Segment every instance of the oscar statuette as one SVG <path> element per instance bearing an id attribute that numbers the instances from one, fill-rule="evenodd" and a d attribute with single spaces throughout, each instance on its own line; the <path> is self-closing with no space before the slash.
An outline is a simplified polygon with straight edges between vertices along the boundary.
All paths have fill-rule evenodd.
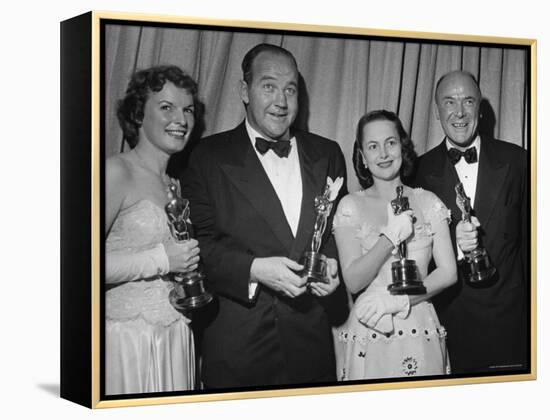
<path id="1" fill-rule="evenodd" d="M 174 288 L 170 293 L 170 302 L 177 310 L 190 310 L 202 307 L 212 301 L 212 295 L 205 290 L 204 285 L 204 275 L 200 268 L 190 272 L 173 272 Z M 171 197 L 170 201 L 166 204 L 165 209 L 171 233 L 176 242 L 181 243 L 190 239 L 189 201 L 181 197 L 178 185 L 171 183 L 169 187 Z"/>
<path id="2" fill-rule="evenodd" d="M 334 181 L 328 176 L 326 185 L 322 194 L 315 197 L 314 202 L 315 212 L 316 216 L 311 243 L 309 251 L 305 252 L 299 262 L 304 268 L 300 274 L 307 278 L 308 282 L 316 282 L 329 283 L 327 276 L 327 257 L 319 252 L 322 242 L 323 235 L 327 225 L 327 219 L 331 212 L 334 201 L 343 183 L 343 178 L 339 177 Z"/>
<path id="3" fill-rule="evenodd" d="M 473 250 L 468 252 L 464 252 L 465 258 L 465 262 L 462 266 L 462 271 L 467 282 L 474 283 L 480 283 L 490 278 L 495 274 L 496 270 L 492 264 L 486 251 L 483 247 L 478 244 L 478 247 Z M 470 198 L 466 195 L 462 183 L 458 182 L 455 187 L 456 197 L 456 203 L 462 214 L 462 221 L 471 223 L 471 216 L 472 210 Z"/>
<path id="4" fill-rule="evenodd" d="M 404 241 L 397 246 L 398 261 L 394 261 L 391 265 L 392 279 L 392 284 L 388 285 L 388 289 L 392 295 L 418 295 L 426 293 L 426 289 L 421 280 L 418 279 L 418 269 L 415 261 L 407 258 L 407 243 Z M 394 214 L 398 215 L 405 211 L 409 210 L 409 204 L 408 197 L 403 197 L 403 186 L 396 186 L 397 197 L 391 203 Z"/>

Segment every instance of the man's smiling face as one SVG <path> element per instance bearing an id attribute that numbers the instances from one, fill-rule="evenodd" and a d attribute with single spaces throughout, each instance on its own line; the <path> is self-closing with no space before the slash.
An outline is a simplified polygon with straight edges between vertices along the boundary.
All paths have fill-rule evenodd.
<path id="1" fill-rule="evenodd" d="M 296 117 L 298 110 L 298 72 L 292 60 L 283 54 L 268 52 L 261 52 L 254 60 L 252 66 L 252 79 L 250 83 L 242 82 L 241 97 L 247 108 L 247 118 L 249 122 L 260 134 L 268 139 L 277 140 L 290 140 L 289 130 Z"/>
<path id="2" fill-rule="evenodd" d="M 437 108 L 436 115 L 440 122 L 444 132 L 447 137 L 452 143 L 461 148 L 469 146 L 477 136 L 481 95 L 478 87 L 474 80 L 466 73 L 460 72 L 453 72 L 448 75 L 442 80 L 437 88 L 436 95 L 436 102 Z"/>

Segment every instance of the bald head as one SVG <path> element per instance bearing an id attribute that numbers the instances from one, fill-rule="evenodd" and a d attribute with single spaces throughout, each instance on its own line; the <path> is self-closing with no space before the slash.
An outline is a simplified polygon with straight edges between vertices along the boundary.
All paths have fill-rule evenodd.
<path id="1" fill-rule="evenodd" d="M 475 139 L 478 133 L 479 111 L 481 99 L 481 93 L 477 82 L 471 73 L 463 71 L 453 71 L 440 78 L 436 85 L 435 100 L 437 106 L 436 111 L 436 117 L 440 122 L 447 139 L 457 147 L 463 149 L 469 146 Z"/>
<path id="2" fill-rule="evenodd" d="M 438 91 L 440 87 L 445 81 L 450 82 L 457 80 L 462 80 L 467 79 L 474 84 L 480 96 L 481 94 L 478 83 L 475 77 L 469 72 L 461 70 L 456 70 L 445 74 L 439 78 L 436 84 L 435 93 L 435 98 L 437 102 L 437 97 Z M 465 83 L 469 83 L 468 81 L 464 81 Z"/>

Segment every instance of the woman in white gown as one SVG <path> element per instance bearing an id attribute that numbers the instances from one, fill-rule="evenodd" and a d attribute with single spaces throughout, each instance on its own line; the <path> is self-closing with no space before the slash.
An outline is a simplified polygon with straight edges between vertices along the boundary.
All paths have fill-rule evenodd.
<path id="1" fill-rule="evenodd" d="M 169 157 L 184 148 L 188 142 L 194 126 L 198 107 L 196 83 L 177 66 L 159 66 L 136 72 L 129 83 L 125 97 L 118 103 L 118 119 L 131 150 L 109 158 L 106 163 L 106 285 L 105 308 L 105 395 L 192 390 L 195 385 L 195 362 L 193 337 L 189 325 L 189 319 L 172 307 L 168 296 L 173 287 L 166 275 L 170 272 L 186 272 L 196 269 L 199 258 L 198 242 L 192 239 L 181 245 L 172 239 L 164 207 L 171 197 L 167 186 L 175 182 L 165 174 Z"/>
<path id="2" fill-rule="evenodd" d="M 394 113 L 382 110 L 370 112 L 360 119 L 357 130 L 357 138 L 354 150 L 354 166 L 363 190 L 348 195 L 340 201 L 333 224 L 333 229 L 338 249 L 344 281 L 349 291 L 357 297 L 346 323 L 338 330 L 336 347 L 338 380 L 354 380 L 426 375 L 439 375 L 450 373 L 445 340 L 445 331 L 428 299 L 456 281 L 456 265 L 448 228 L 449 213 L 441 201 L 431 192 L 404 186 L 403 196 L 408 197 L 411 209 L 395 216 L 390 203 L 396 196 L 396 187 L 403 185 L 402 179 L 410 175 L 415 157 L 414 147 L 399 119 Z M 423 295 L 391 295 L 387 287 L 392 283 L 391 263 L 397 260 L 396 248 L 402 240 L 407 243 L 409 259 L 416 260 L 419 276 L 428 292 Z M 428 275 L 428 265 L 433 255 L 436 268 Z"/>

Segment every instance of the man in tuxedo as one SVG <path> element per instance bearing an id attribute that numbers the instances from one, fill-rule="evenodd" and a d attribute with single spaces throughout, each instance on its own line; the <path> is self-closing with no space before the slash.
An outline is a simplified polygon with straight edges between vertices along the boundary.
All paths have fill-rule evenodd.
<path id="1" fill-rule="evenodd" d="M 416 179 L 416 184 L 437 194 L 452 212 L 451 230 L 457 253 L 459 279 L 457 283 L 437 296 L 434 302 L 442 323 L 446 327 L 452 372 L 456 374 L 471 373 L 490 373 L 500 371 L 519 371 L 527 369 L 528 328 L 527 315 L 528 260 L 527 255 L 529 225 L 527 207 L 529 193 L 527 153 L 521 147 L 479 134 L 481 92 L 477 82 L 471 74 L 463 71 L 454 71 L 445 75 L 437 82 L 435 96 L 436 114 L 446 136 L 442 143 L 420 157 Z M 467 281 L 465 256 L 479 245 L 483 245 L 497 272 L 487 280 L 476 283 Z M 471 223 L 462 221 L 462 213 L 456 203 L 455 184 L 461 181 L 473 207 Z"/>
<path id="2" fill-rule="evenodd" d="M 206 287 L 217 295 L 217 303 L 210 308 L 212 318 L 204 328 L 202 335 L 202 380 L 206 389 L 331 382 L 336 380 L 334 353 L 329 317 L 339 283 L 335 246 L 331 233 L 331 219 L 339 198 L 345 194 L 345 188 L 341 189 L 333 205 L 320 251 L 328 257 L 328 283 L 309 283 L 299 274 L 303 266 L 297 263 L 310 246 L 316 217 L 314 204 L 316 196 L 322 195 L 329 178 L 333 181 L 340 177 L 345 180 L 345 165 L 343 156 L 337 143 L 310 133 L 291 129 L 298 111 L 299 74 L 295 59 L 288 50 L 269 44 L 260 44 L 250 50 L 243 59 L 240 95 L 246 109 L 246 119 L 234 129 L 203 139 L 193 152 L 183 180 L 184 194 L 190 201 L 191 219 L 196 231 L 207 280 Z"/>

